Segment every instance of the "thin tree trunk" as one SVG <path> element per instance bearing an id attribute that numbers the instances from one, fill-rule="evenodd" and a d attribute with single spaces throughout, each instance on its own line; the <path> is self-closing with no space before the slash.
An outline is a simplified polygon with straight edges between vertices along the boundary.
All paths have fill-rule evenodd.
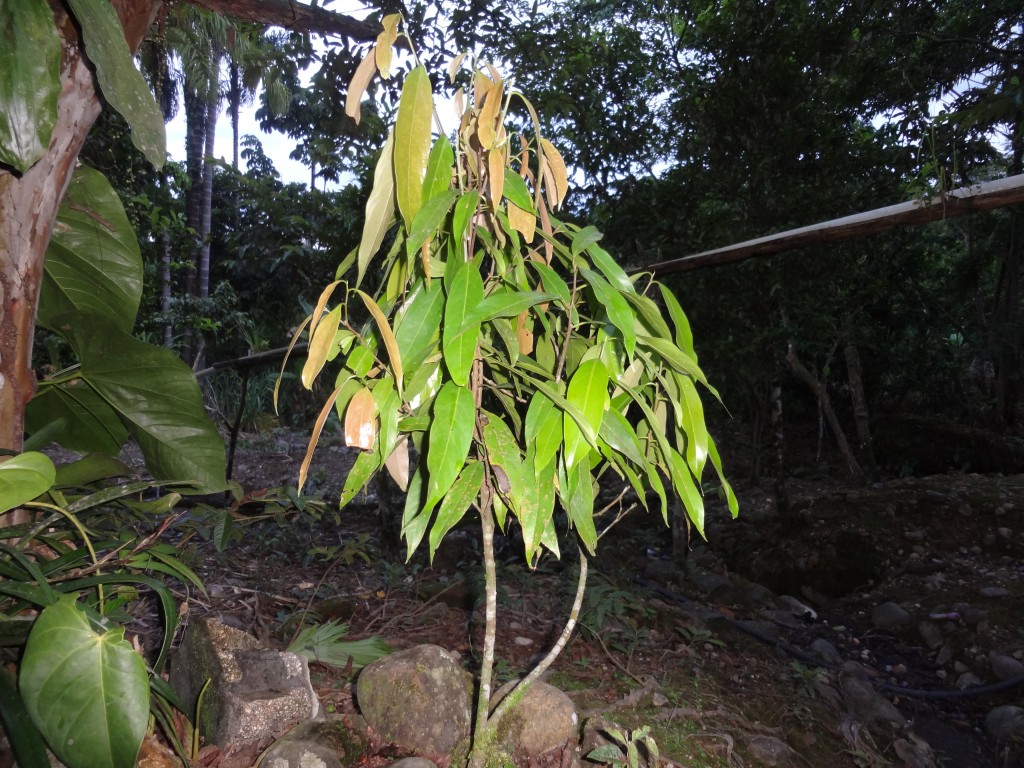
<path id="1" fill-rule="evenodd" d="M 186 224 L 194 240 L 185 273 L 183 292 L 187 317 L 194 312 L 194 300 L 198 295 L 198 270 L 203 243 L 202 238 L 204 155 L 206 140 L 206 121 L 207 115 L 206 102 L 192 88 L 186 86 L 184 99 L 186 118 L 186 170 L 189 180 L 189 187 L 186 193 Z M 190 365 L 194 362 L 195 342 L 192 325 L 187 322 L 182 332 L 182 358 Z"/>
<path id="2" fill-rule="evenodd" d="M 847 464 L 849 473 L 855 477 L 863 477 L 863 472 L 851 450 L 848 442 L 832 406 L 826 386 L 820 381 L 801 363 L 796 354 L 794 345 L 790 342 L 787 349 L 786 361 L 793 372 L 814 394 L 834 435 L 837 445 Z"/>
<path id="3" fill-rule="evenodd" d="M 203 305 L 209 297 L 212 209 L 215 138 L 219 106 L 219 82 L 211 83 L 206 105 L 204 154 L 203 159 L 200 230 L 201 244 L 197 269 L 197 297 Z M 205 338 L 200 334 L 195 353 L 191 362 L 195 371 L 205 367 Z M 216 61 L 221 56 L 218 50 L 214 54 Z"/>
<path id="4" fill-rule="evenodd" d="M 777 511 L 780 519 L 786 524 L 790 517 L 791 507 L 786 480 L 786 475 L 782 388 L 781 381 L 777 378 L 770 383 L 770 401 L 772 436 L 773 441 L 775 470 L 774 489 Z"/>
<path id="5" fill-rule="evenodd" d="M 843 344 L 852 404 L 860 454 L 867 466 L 869 476 L 874 478 L 876 474 L 876 464 L 870 427 L 870 416 L 864 389 L 862 371 L 858 350 L 854 340 L 852 315 L 845 314 L 842 321 Z"/>
<path id="6" fill-rule="evenodd" d="M 173 324 L 170 317 L 172 298 L 172 247 L 168 233 L 164 231 L 160 237 L 162 249 L 161 266 L 161 311 L 165 318 L 163 345 L 168 348 L 173 348 Z"/>
<path id="7" fill-rule="evenodd" d="M 239 68 L 237 62 L 231 57 L 230 64 L 230 80 L 229 107 L 232 126 L 233 142 L 233 168 L 237 171 L 239 167 L 240 129 L 240 103 L 242 97 Z"/>

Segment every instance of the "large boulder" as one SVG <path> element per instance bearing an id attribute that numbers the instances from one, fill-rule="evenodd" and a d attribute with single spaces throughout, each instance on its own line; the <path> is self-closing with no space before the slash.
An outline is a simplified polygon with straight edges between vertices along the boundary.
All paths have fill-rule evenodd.
<path id="1" fill-rule="evenodd" d="M 359 709 L 369 726 L 384 739 L 404 749 L 428 755 L 444 755 L 450 753 L 459 742 L 469 738 L 473 697 L 473 679 L 446 650 L 434 645 L 422 645 L 392 654 L 369 665 L 361 673 L 356 684 L 356 698 Z"/>
<path id="2" fill-rule="evenodd" d="M 550 750 L 562 747 L 569 742 L 576 743 L 579 731 L 579 722 L 574 703 L 564 692 L 544 682 L 537 682 L 530 687 L 521 698 L 502 718 L 497 727 L 498 738 L 501 745 L 510 752 L 535 757 Z M 517 681 L 513 681 L 501 687 L 493 698 L 492 710 L 511 692 Z"/>

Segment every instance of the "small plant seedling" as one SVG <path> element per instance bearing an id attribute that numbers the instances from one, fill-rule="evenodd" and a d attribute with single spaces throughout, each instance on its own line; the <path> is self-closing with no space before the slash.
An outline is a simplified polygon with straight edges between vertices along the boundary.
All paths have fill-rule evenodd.
<path id="1" fill-rule="evenodd" d="M 602 732 L 614 742 L 596 748 L 586 755 L 589 760 L 611 764 L 615 768 L 654 768 L 658 765 L 659 753 L 657 744 L 650 732 L 650 726 L 645 725 L 633 730 L 622 730 L 610 728 Z"/>

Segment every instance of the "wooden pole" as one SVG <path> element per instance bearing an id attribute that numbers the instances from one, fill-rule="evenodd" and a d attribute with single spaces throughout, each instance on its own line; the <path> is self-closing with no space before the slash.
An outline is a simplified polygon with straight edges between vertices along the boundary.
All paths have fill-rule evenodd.
<path id="1" fill-rule="evenodd" d="M 930 199 L 911 201 L 746 241 L 736 244 L 654 264 L 637 271 L 651 272 L 660 275 L 735 262 L 755 257 L 760 257 L 798 248 L 846 240 L 905 226 L 918 225 L 963 216 L 971 213 L 1024 203 L 1024 175 L 1018 175 L 957 189 Z"/>

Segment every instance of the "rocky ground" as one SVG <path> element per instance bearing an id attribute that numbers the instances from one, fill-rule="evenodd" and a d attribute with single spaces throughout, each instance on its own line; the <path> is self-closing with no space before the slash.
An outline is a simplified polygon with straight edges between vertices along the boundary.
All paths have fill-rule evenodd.
<path id="1" fill-rule="evenodd" d="M 955 473 L 854 483 L 819 460 L 792 468 L 790 514 L 780 517 L 771 490 L 732 472 L 741 500 L 741 516 L 733 521 L 716 501 L 709 505 L 708 543 L 692 542 L 684 558 L 672 558 L 672 537 L 658 514 L 635 512 L 602 537 L 579 627 L 547 680 L 570 695 L 583 716 L 601 716 L 630 730 L 649 725 L 668 764 L 687 766 L 883 766 L 1001 768 L 1024 765 L 1024 601 L 1024 476 Z M 391 533 L 402 502 L 394 491 L 372 486 L 339 514 L 334 503 L 353 455 L 331 439 L 318 449 L 303 497 L 280 489 L 294 483 L 306 443 L 301 433 L 281 431 L 242 438 L 233 474 L 249 495 L 233 509 L 236 540 L 222 551 L 198 535 L 189 541 L 185 556 L 205 580 L 209 597 L 188 593 L 188 616 L 213 616 L 282 648 L 311 619 L 345 621 L 351 638 L 379 635 L 397 650 L 428 642 L 445 648 L 473 672 L 483 639 L 479 547 L 473 526 L 452 533 L 432 565 L 418 554 L 407 564 Z M 522 675 L 562 629 L 575 586 L 575 559 L 543 560 L 535 572 L 525 569 L 512 537 L 500 550 L 498 681 Z M 313 664 L 313 682 L 328 713 L 355 712 L 350 670 Z"/>

